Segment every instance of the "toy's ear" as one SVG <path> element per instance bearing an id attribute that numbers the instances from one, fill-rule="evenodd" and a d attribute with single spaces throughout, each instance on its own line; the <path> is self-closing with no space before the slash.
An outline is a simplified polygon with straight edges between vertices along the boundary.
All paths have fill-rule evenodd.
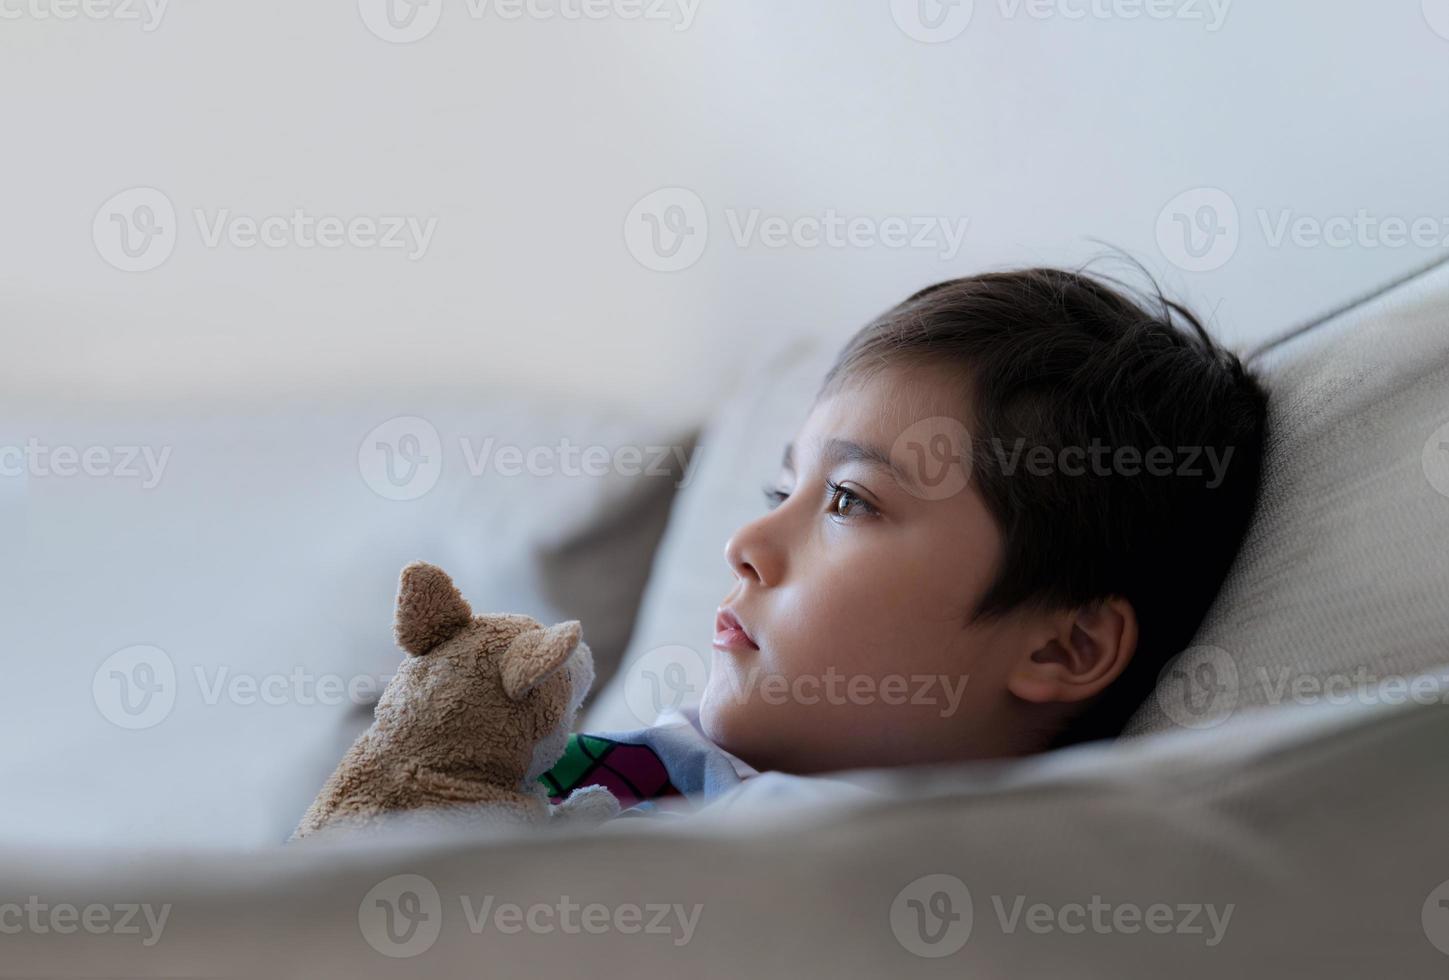
<path id="1" fill-rule="evenodd" d="M 581 637 L 581 627 L 578 621 L 569 621 L 549 628 L 532 630 L 520 635 L 512 642 L 503 655 L 501 675 L 505 692 L 510 699 L 518 701 L 549 675 L 563 666 L 578 645 Z"/>
<path id="2" fill-rule="evenodd" d="M 452 636 L 469 623 L 472 615 L 471 609 L 447 574 L 437 567 L 424 562 L 414 562 L 403 569 L 400 579 L 395 624 L 395 633 L 398 644 L 411 655 L 421 656 Z"/>

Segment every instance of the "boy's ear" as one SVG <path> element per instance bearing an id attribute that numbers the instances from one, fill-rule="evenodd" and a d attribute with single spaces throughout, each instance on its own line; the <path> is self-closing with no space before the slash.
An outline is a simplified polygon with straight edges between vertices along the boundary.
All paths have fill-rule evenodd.
<path id="1" fill-rule="evenodd" d="M 399 646 L 414 656 L 424 655 L 467 625 L 472 617 L 471 608 L 447 574 L 436 566 L 423 562 L 414 562 L 403 569 L 400 578 L 395 625 L 395 635 Z"/>
<path id="2" fill-rule="evenodd" d="M 569 621 L 548 628 L 531 630 L 520 635 L 511 643 L 503 655 L 501 673 L 505 692 L 510 699 L 519 700 L 550 674 L 563 666 L 578 645 L 581 637 L 581 624 L 577 621 Z"/>
<path id="3" fill-rule="evenodd" d="M 1033 703 L 1070 703 L 1084 701 L 1102 692 L 1120 676 L 1135 654 L 1138 637 L 1138 626 L 1135 611 L 1129 601 L 1120 597 L 1112 597 L 1096 605 L 1061 614 L 1052 623 L 1052 632 L 1033 650 L 1014 665 L 1007 679 L 1007 688 L 1018 697 Z"/>

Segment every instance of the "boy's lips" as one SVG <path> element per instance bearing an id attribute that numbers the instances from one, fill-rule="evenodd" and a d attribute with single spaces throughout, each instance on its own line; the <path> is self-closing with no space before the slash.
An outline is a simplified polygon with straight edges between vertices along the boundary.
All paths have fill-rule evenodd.
<path id="1" fill-rule="evenodd" d="M 759 648 L 732 610 L 727 607 L 720 607 L 717 611 L 714 636 L 712 645 L 717 649 L 728 651 L 733 650 L 757 651 Z"/>

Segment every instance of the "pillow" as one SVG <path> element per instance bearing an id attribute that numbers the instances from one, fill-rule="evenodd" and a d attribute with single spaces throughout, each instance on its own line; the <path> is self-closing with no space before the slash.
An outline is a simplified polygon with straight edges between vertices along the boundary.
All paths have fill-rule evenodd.
<path id="1" fill-rule="evenodd" d="M 1208 728 L 1244 708 L 1285 703 L 1358 700 L 1383 696 L 1446 700 L 1444 690 L 1408 691 L 1409 681 L 1444 660 L 1449 624 L 1449 262 L 1266 349 L 1255 361 L 1269 390 L 1269 445 L 1259 509 L 1234 568 L 1192 646 L 1164 670 L 1158 687 L 1129 724 L 1128 733 L 1149 733 L 1177 726 Z"/>

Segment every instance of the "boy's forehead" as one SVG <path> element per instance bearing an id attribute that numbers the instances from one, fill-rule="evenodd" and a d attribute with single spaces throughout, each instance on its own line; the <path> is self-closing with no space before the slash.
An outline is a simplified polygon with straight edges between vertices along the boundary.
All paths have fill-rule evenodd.
<path id="1" fill-rule="evenodd" d="M 847 382 L 816 402 L 797 435 L 796 445 L 812 444 L 820 446 L 832 439 L 845 439 L 864 445 L 873 445 L 887 451 L 902 433 L 925 420 L 939 418 L 957 420 L 965 424 L 965 396 L 962 382 L 930 367 L 903 367 L 879 371 Z"/>

